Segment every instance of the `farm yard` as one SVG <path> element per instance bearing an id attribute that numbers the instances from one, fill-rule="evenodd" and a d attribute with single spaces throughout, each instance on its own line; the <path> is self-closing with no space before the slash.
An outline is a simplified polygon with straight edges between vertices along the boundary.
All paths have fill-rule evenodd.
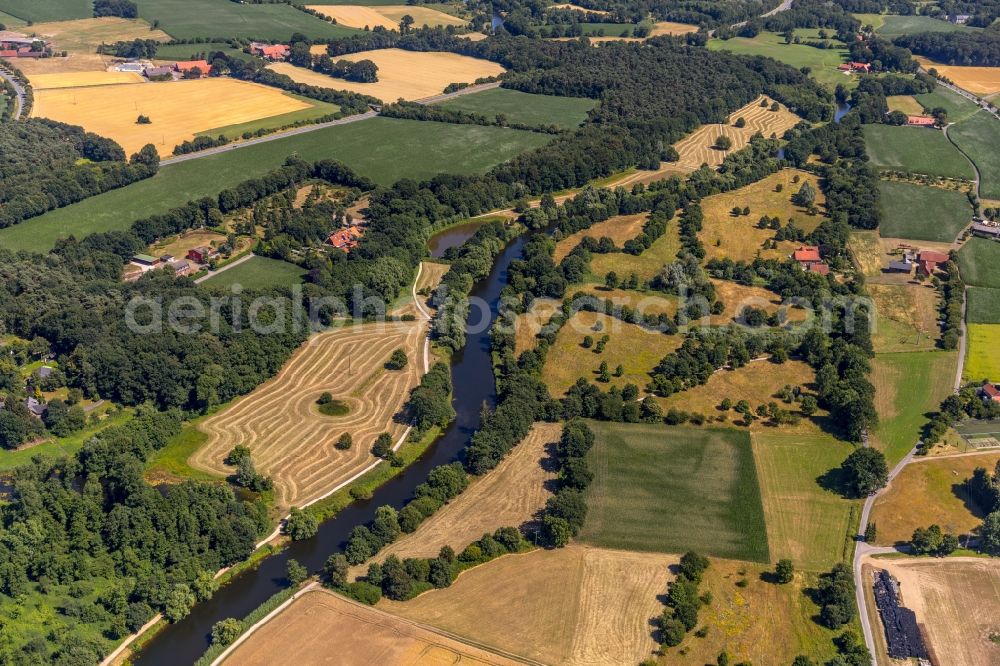
<path id="1" fill-rule="evenodd" d="M 941 242 L 953 242 L 961 231 L 972 222 L 973 211 L 965 193 L 918 185 L 905 182 L 881 181 L 879 185 L 880 193 L 880 208 L 884 217 L 880 228 L 882 237 Z"/>
<path id="2" fill-rule="evenodd" d="M 762 107 L 761 102 L 765 98 L 760 98 L 733 113 L 725 125 L 717 124 L 704 125 L 690 135 L 673 144 L 679 155 L 679 161 L 661 164 L 661 169 L 677 171 L 685 173 L 697 170 L 703 163 L 715 168 L 722 163 L 726 155 L 745 147 L 754 133 L 761 132 L 766 138 L 774 134 L 779 136 L 799 122 L 800 118 L 782 106 L 778 111 L 770 111 L 771 100 L 767 99 L 767 107 Z M 731 139 L 732 145 L 729 151 L 717 150 L 714 146 L 718 138 L 724 135 Z M 747 125 L 741 129 L 734 126 L 735 122 L 741 117 L 745 119 Z"/>
<path id="3" fill-rule="evenodd" d="M 907 543 L 911 540 L 914 530 L 937 523 L 943 532 L 966 538 L 981 525 L 985 514 L 972 501 L 963 485 L 978 466 L 992 471 L 1000 458 L 1000 453 L 993 452 L 972 456 L 956 456 L 922 459 L 905 467 L 885 492 L 880 494 L 873 507 L 871 519 L 877 523 L 877 544 L 890 546 Z"/>
<path id="4" fill-rule="evenodd" d="M 593 99 L 532 94 L 504 88 L 496 88 L 453 98 L 439 104 L 443 108 L 470 113 L 476 113 L 491 118 L 503 114 L 509 122 L 535 126 L 554 125 L 561 128 L 570 128 L 578 126 L 586 120 L 588 112 L 595 107 L 597 102 Z"/>
<path id="5" fill-rule="evenodd" d="M 979 382 L 985 379 L 995 380 L 1000 379 L 1000 324 L 975 324 L 971 323 L 967 325 L 968 337 L 966 360 L 963 370 L 963 380 Z"/>
<path id="6" fill-rule="evenodd" d="M 414 27 L 429 26 L 463 26 L 467 24 L 466 20 L 434 9 L 415 5 L 408 6 L 404 4 L 367 6 L 347 4 L 339 5 L 317 5 L 311 4 L 306 7 L 325 16 L 335 19 L 337 24 L 358 29 L 372 29 L 379 27 L 398 31 L 402 15 L 410 15 L 414 20 Z"/>
<path id="7" fill-rule="evenodd" d="M 637 663 L 650 656 L 657 647 L 649 621 L 664 610 L 657 596 L 664 592 L 670 565 L 677 563 L 677 556 L 594 548 L 573 544 L 564 548 L 532 551 L 526 554 L 505 556 L 462 573 L 448 589 L 433 590 L 407 602 L 380 601 L 378 608 L 532 660 L 576 666 Z"/>
<path id="8" fill-rule="evenodd" d="M 997 632 L 996 619 L 1000 613 L 1000 560 L 966 557 L 951 557 L 940 559 L 908 559 L 868 558 L 866 569 L 873 567 L 887 570 L 899 581 L 903 605 L 913 611 L 928 640 L 928 647 L 935 664 L 942 666 L 962 666 L 997 663 L 1000 647 L 989 638 Z"/>
<path id="9" fill-rule="evenodd" d="M 394 663 L 418 666 L 434 666 L 447 663 L 457 663 L 473 665 L 513 666 L 522 662 L 489 652 L 428 628 L 347 599 L 317 587 L 301 595 L 278 615 L 266 623 L 227 657 L 224 663 L 242 666 L 270 666 L 280 664 L 289 665 L 320 662 L 329 657 L 331 645 L 337 645 L 337 661 L 354 664 L 379 664 Z"/>
<path id="10" fill-rule="evenodd" d="M 293 285 L 303 283 L 307 274 L 306 270 L 301 267 L 291 263 L 265 257 L 255 256 L 250 259 L 228 269 L 209 278 L 202 284 L 206 287 L 228 289 L 237 284 L 246 289 L 256 289 L 287 288 Z"/>
<path id="11" fill-rule="evenodd" d="M 971 181 L 975 175 L 972 165 L 948 140 L 944 133 L 935 129 L 899 126 L 899 127 L 882 124 L 864 125 L 865 140 L 872 164 L 878 168 L 927 175 L 962 179 Z"/>
<path id="12" fill-rule="evenodd" d="M 351 91 L 372 96 L 387 102 L 393 102 L 399 99 L 416 100 L 440 94 L 450 83 L 472 83 L 478 78 L 501 75 L 505 71 L 503 67 L 491 61 L 445 52 L 416 52 L 393 48 L 355 52 L 338 58 L 352 61 L 371 60 L 378 68 L 378 82 L 364 83 L 348 81 L 286 63 L 274 63 L 268 67 L 277 73 L 287 75 L 297 82 L 324 87 Z"/>
<path id="13" fill-rule="evenodd" d="M 706 197 L 701 203 L 704 216 L 702 230 L 697 234 L 706 249 L 706 260 L 728 257 L 736 261 L 752 261 L 757 256 L 767 259 L 786 259 L 801 243 L 790 241 L 779 241 L 776 248 L 765 249 L 764 244 L 775 237 L 775 229 L 760 229 L 758 222 L 762 216 L 777 217 L 784 227 L 793 219 L 795 226 L 807 233 L 812 232 L 824 218 L 821 214 L 809 215 L 806 209 L 793 203 L 792 198 L 807 182 L 814 189 L 816 207 L 821 210 L 825 202 L 817 176 L 797 169 L 784 169 L 774 174 L 745 187 L 725 193 Z M 734 217 L 732 212 L 735 206 L 750 208 L 749 216 Z"/>
<path id="14" fill-rule="evenodd" d="M 597 439 L 587 458 L 595 479 L 587 491 L 588 513 L 579 541 L 596 546 L 648 552 L 678 553 L 693 549 L 705 554 L 766 563 L 770 557 L 760 491 L 749 436 L 746 432 L 712 428 L 687 428 L 656 425 L 589 422 Z"/>
<path id="15" fill-rule="evenodd" d="M 978 96 L 988 96 L 1000 93 L 1000 67 L 987 67 L 953 66 L 936 62 L 921 56 L 913 56 L 915 60 L 925 69 L 936 69 L 939 75 L 948 78 L 957 86 Z"/>
<path id="16" fill-rule="evenodd" d="M 282 515 L 291 507 L 313 500 L 374 462 L 369 450 L 379 433 L 390 432 L 395 443 L 405 429 L 394 420 L 424 371 L 420 357 L 427 325 L 420 321 L 349 326 L 315 335 L 292 356 L 275 378 L 198 425 L 209 436 L 207 441 L 188 461 L 193 468 L 216 474 L 225 474 L 230 469 L 222 462 L 231 449 L 239 444 L 250 447 L 257 469 L 274 479 L 276 506 Z M 348 415 L 332 417 L 319 413 L 315 403 L 324 391 L 349 405 Z M 394 349 L 403 348 L 411 360 L 403 371 L 389 371 L 383 367 Z M 344 431 L 351 434 L 355 444 L 345 452 L 332 446 Z"/>
<path id="17" fill-rule="evenodd" d="M 985 199 L 1000 199 L 1000 121 L 983 110 L 973 115 L 949 128 L 949 136 L 976 164 L 981 174 L 980 196 Z"/>
<path id="18" fill-rule="evenodd" d="M 728 40 L 713 39 L 708 42 L 707 47 L 712 50 L 723 50 L 743 55 L 770 57 L 797 68 L 807 67 L 811 69 L 810 76 L 832 91 L 839 83 L 850 89 L 856 85 L 856 78 L 839 71 L 837 67 L 847 60 L 848 53 L 846 48 L 819 49 L 802 44 L 786 44 L 779 34 L 761 31 L 755 38 L 736 37 Z"/>
<path id="19" fill-rule="evenodd" d="M 90 233 L 126 229 L 135 220 L 165 211 L 204 196 L 215 196 L 220 190 L 279 167 L 287 156 L 294 153 L 306 160 L 338 159 L 380 184 L 388 185 L 403 177 L 424 179 L 443 172 L 462 174 L 480 173 L 527 150 L 538 147 L 550 140 L 547 135 L 511 129 L 385 118 L 373 118 L 355 124 L 336 126 L 163 167 L 156 176 L 45 214 L 27 222 L 0 230 L 0 247 L 45 252 L 58 240 L 73 234 L 80 238 Z"/>
<path id="20" fill-rule="evenodd" d="M 41 90 L 35 94 L 34 115 L 81 125 L 89 131 L 114 139 L 131 155 L 146 144 L 152 143 L 161 155 L 169 155 L 175 146 L 203 131 L 307 109 L 310 104 L 272 87 L 219 77 L 155 84 L 147 83 L 106 87 L 67 88 L 55 90 Z M 137 115 L 145 115 L 152 121 L 148 124 L 136 123 Z"/>

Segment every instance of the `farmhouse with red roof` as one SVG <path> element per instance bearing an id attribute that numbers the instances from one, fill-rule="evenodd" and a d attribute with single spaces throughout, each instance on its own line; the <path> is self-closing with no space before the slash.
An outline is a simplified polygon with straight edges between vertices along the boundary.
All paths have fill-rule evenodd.
<path id="1" fill-rule="evenodd" d="M 328 238 L 326 242 L 330 245 L 345 252 L 348 252 L 357 246 L 360 238 L 363 236 L 363 230 L 358 226 L 352 226 L 338 230 L 331 234 Z"/>
<path id="2" fill-rule="evenodd" d="M 196 69 L 200 71 L 202 76 L 208 75 L 212 69 L 211 65 L 206 60 L 193 60 L 195 61 L 174 62 L 174 70 L 180 73 L 185 74 L 189 73 Z"/>

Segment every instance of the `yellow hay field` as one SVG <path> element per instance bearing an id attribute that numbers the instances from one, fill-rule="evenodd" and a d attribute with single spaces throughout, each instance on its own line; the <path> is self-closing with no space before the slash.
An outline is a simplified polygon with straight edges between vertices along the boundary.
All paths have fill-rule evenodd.
<path id="1" fill-rule="evenodd" d="M 389 103 L 398 99 L 415 100 L 440 94 L 448 84 L 459 82 L 471 83 L 478 78 L 499 75 L 505 71 L 501 65 L 485 60 L 446 52 L 415 52 L 392 48 L 353 53 L 342 58 L 352 61 L 370 60 L 378 66 L 378 81 L 374 83 L 358 83 L 335 78 L 287 63 L 275 63 L 269 66 L 272 70 L 289 76 L 297 82 L 329 88 L 348 90 L 373 96 Z"/>
<path id="2" fill-rule="evenodd" d="M 570 3 L 562 3 L 550 5 L 549 9 L 560 9 L 573 10 L 588 13 L 586 12 L 603 15 L 608 15 L 611 13 L 605 10 L 591 9 Z"/>
<path id="3" fill-rule="evenodd" d="M 360 666 L 374 666 L 384 664 L 404 664 L 410 666 L 442 666 L 446 664 L 511 666 L 521 661 L 492 653 L 421 625 L 357 603 L 320 588 L 313 588 L 302 594 L 280 613 L 262 626 L 228 656 L 224 663 L 242 666 L 270 666 L 333 663 Z"/>
<path id="4" fill-rule="evenodd" d="M 433 27 L 453 25 L 458 26 L 465 26 L 467 21 L 440 11 L 416 5 L 394 5 L 374 6 L 352 5 L 309 5 L 308 8 L 335 19 L 338 24 L 355 28 L 374 28 L 378 26 L 397 31 L 403 15 L 411 15 L 417 28 L 426 25 Z"/>
<path id="5" fill-rule="evenodd" d="M 30 81 L 35 91 L 81 87 L 144 83 L 144 79 L 141 74 L 133 72 L 101 71 L 79 71 L 61 73 L 35 74 L 30 76 Z"/>
<path id="6" fill-rule="evenodd" d="M 737 190 L 708 197 L 702 202 L 704 217 L 703 229 L 697 234 L 706 249 L 706 260 L 729 257 L 734 260 L 752 261 L 758 255 L 766 259 L 780 259 L 788 257 L 801 243 L 786 241 L 778 242 L 775 249 L 763 249 L 764 243 L 773 239 L 776 231 L 772 229 L 758 229 L 758 222 L 762 216 L 779 217 L 782 226 L 786 226 L 789 219 L 794 219 L 796 226 L 807 233 L 813 231 L 823 219 L 822 215 L 809 216 L 805 209 L 792 203 L 791 197 L 808 181 L 816 192 L 816 203 L 819 208 L 826 202 L 815 174 L 795 169 L 784 169 L 762 180 Z M 731 211 L 736 206 L 750 209 L 750 215 L 734 217 Z M 779 184 L 783 191 L 775 192 Z M 800 182 L 793 182 L 797 176 Z"/>
<path id="7" fill-rule="evenodd" d="M 590 548 L 574 544 L 562 549 L 534 551 L 523 555 L 505 556 L 463 573 L 448 589 L 431 591 L 407 602 L 380 601 L 377 608 L 489 645 L 551 665 L 637 664 L 659 647 L 654 640 L 650 620 L 662 613 L 663 606 L 656 596 L 664 594 L 670 576 L 668 567 L 678 562 L 674 556 Z"/>
<path id="8" fill-rule="evenodd" d="M 550 320 L 553 314 L 561 308 L 561 301 L 549 298 L 535 298 L 528 311 L 517 316 L 514 321 L 515 345 L 515 353 L 518 355 L 536 346 L 538 340 L 536 336 Z"/>
<path id="9" fill-rule="evenodd" d="M 485 533 L 491 533 L 503 526 L 519 527 L 533 519 L 551 495 L 551 483 L 557 476 L 550 462 L 549 445 L 559 440 L 561 427 L 558 423 L 536 423 L 528 434 L 498 466 L 484 477 L 474 480 L 469 488 L 421 524 L 414 533 L 404 535 L 387 548 L 383 549 L 373 561 L 382 561 L 392 553 L 403 559 L 410 557 L 435 557 L 445 544 L 459 552 Z M 363 575 L 368 568 L 366 563 L 352 569 L 351 576 Z"/>
<path id="10" fill-rule="evenodd" d="M 647 213 L 616 216 L 585 229 L 567 236 L 557 243 L 553 259 L 558 264 L 585 238 L 595 238 L 608 237 L 612 239 L 617 247 L 621 248 L 625 241 L 635 238 L 642 230 L 643 225 L 648 217 Z"/>
<path id="11" fill-rule="evenodd" d="M 776 112 L 770 111 L 771 99 L 766 99 L 768 107 L 764 108 L 759 105 L 766 98 L 762 97 L 735 112 L 730 116 L 726 125 L 712 124 L 703 126 L 674 145 L 680 156 L 677 162 L 665 164 L 664 167 L 688 172 L 696 170 L 704 163 L 712 167 L 720 166 L 726 154 L 744 148 L 755 133 L 760 132 L 767 138 L 774 134 L 779 137 L 788 129 L 802 120 L 783 106 Z M 723 135 L 728 136 L 732 141 L 732 148 L 728 151 L 717 150 L 712 147 L 718 138 Z M 745 118 L 746 126 L 742 128 L 735 127 L 734 122 L 741 117 Z"/>
<path id="12" fill-rule="evenodd" d="M 697 32 L 699 28 L 697 25 L 686 24 L 666 21 L 662 21 L 654 23 L 650 32 L 649 37 L 654 37 L 664 35 L 682 35 Z"/>
<path id="13" fill-rule="evenodd" d="M 194 138 L 196 133 L 221 127 L 238 124 L 308 108 L 309 104 L 270 87 L 226 78 L 207 78 L 199 80 L 37 91 L 33 115 L 83 126 L 87 130 L 117 140 L 129 155 L 151 142 L 161 155 L 169 155 L 176 144 Z M 152 124 L 142 125 L 135 123 L 139 113 L 148 116 Z"/>
<path id="14" fill-rule="evenodd" d="M 910 115 L 924 115 L 924 108 L 912 95 L 897 95 L 887 97 L 886 100 L 890 111 L 898 111 Z"/>
<path id="15" fill-rule="evenodd" d="M 939 74 L 951 80 L 957 86 L 977 95 L 986 96 L 1000 93 L 1000 67 L 981 67 L 951 66 L 937 63 L 927 58 L 914 56 L 915 60 L 926 69 L 935 68 Z"/>
<path id="16" fill-rule="evenodd" d="M 276 377 L 228 408 L 208 418 L 198 427 L 209 435 L 206 444 L 192 455 L 188 463 L 198 469 L 221 475 L 232 471 L 222 461 L 237 443 L 250 447 L 257 469 L 274 479 L 276 502 L 282 512 L 320 496 L 375 461 L 369 450 L 380 432 L 389 432 L 397 442 L 405 427 L 393 421 L 422 374 L 425 321 L 349 326 L 315 335 L 293 355 Z M 326 391 L 350 407 L 348 415 L 333 417 L 320 414 L 315 402 Z M 409 362 L 403 371 L 388 371 L 383 366 L 397 347 L 406 350 Z M 355 444 L 347 451 L 336 450 L 333 444 L 344 431 L 351 433 Z"/>

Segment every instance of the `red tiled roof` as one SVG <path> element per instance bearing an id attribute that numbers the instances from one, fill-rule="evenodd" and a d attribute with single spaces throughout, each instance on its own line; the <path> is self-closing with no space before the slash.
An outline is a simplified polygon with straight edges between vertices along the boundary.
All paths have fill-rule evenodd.
<path id="1" fill-rule="evenodd" d="M 993 399 L 997 399 L 1000 395 L 1000 389 L 997 389 L 997 387 L 991 383 L 985 383 L 982 388 L 983 392 L 989 397 Z"/>
<path id="2" fill-rule="evenodd" d="M 328 237 L 327 242 L 334 247 L 346 251 L 357 246 L 359 238 L 363 237 L 363 230 L 357 226 L 352 226 L 347 228 L 336 231 Z"/>
<path id="3" fill-rule="evenodd" d="M 933 126 L 936 122 L 935 118 L 931 117 L 923 116 L 917 116 L 911 115 L 907 117 L 907 124 L 911 125 L 926 126 Z"/>
<path id="4" fill-rule="evenodd" d="M 176 62 L 174 66 L 177 71 L 184 72 L 192 70 L 196 68 L 200 69 L 203 74 L 208 74 L 211 70 L 211 66 L 206 60 L 198 60 L 194 61 Z"/>
<path id="5" fill-rule="evenodd" d="M 276 45 L 267 45 L 260 47 L 261 54 L 269 57 L 282 56 L 286 56 L 289 52 L 289 46 L 278 44 Z"/>
<path id="6" fill-rule="evenodd" d="M 830 270 L 829 266 L 822 262 L 817 262 L 808 264 L 807 269 L 809 272 L 813 272 L 821 275 L 825 275 L 829 274 Z"/>
<path id="7" fill-rule="evenodd" d="M 821 259 L 818 246 L 803 246 L 794 252 L 793 257 L 796 261 L 803 262 L 819 262 Z"/>
<path id="8" fill-rule="evenodd" d="M 949 261 L 950 257 L 948 254 L 936 251 L 928 250 L 924 250 L 919 253 L 919 259 L 924 262 L 945 263 Z"/>

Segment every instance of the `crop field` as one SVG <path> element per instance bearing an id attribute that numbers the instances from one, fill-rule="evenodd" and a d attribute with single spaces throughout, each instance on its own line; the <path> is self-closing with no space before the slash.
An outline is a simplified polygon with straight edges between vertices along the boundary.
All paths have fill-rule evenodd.
<path id="1" fill-rule="evenodd" d="M 666 167 L 685 172 L 696 171 L 703 163 L 715 168 L 720 165 L 727 154 L 741 149 L 747 145 L 754 134 L 760 131 L 766 138 L 774 134 L 779 136 L 799 122 L 800 118 L 783 107 L 778 111 L 774 112 L 769 109 L 772 100 L 768 99 L 768 108 L 760 107 L 761 97 L 735 112 L 730 116 L 726 125 L 712 124 L 703 126 L 674 145 L 679 155 L 679 161 L 665 164 Z M 717 139 L 724 134 L 732 140 L 732 148 L 728 151 L 717 150 L 713 147 Z M 739 117 L 745 118 L 746 126 L 741 129 L 733 125 Z"/>
<path id="2" fill-rule="evenodd" d="M 976 164 L 981 174 L 980 195 L 985 199 L 1000 199 L 1000 121 L 984 111 L 975 114 L 949 128 L 949 135 L 955 142 Z"/>
<path id="3" fill-rule="evenodd" d="M 390 432 L 396 442 L 405 427 L 393 420 L 422 374 L 423 364 L 418 360 L 427 326 L 423 321 L 352 326 L 316 335 L 293 355 L 277 376 L 228 408 L 205 420 L 199 427 L 209 435 L 207 442 L 188 460 L 193 468 L 224 475 L 229 469 L 222 461 L 233 447 L 240 444 L 250 447 L 258 470 L 274 479 L 276 502 L 281 512 L 315 498 L 373 463 L 370 449 L 379 433 Z M 330 392 L 334 398 L 348 404 L 350 411 L 347 416 L 331 417 L 320 414 L 315 403 L 323 392 Z M 383 366 L 395 348 L 403 348 L 411 360 L 403 371 L 387 371 Z M 343 432 L 350 432 L 355 442 L 352 448 L 343 452 L 332 445 Z"/>
<path id="4" fill-rule="evenodd" d="M 929 649 L 933 663 L 942 666 L 967 666 L 973 664 L 995 664 L 1000 658 L 1000 647 L 990 638 L 997 633 L 997 618 L 1000 613 L 1000 561 L 993 559 L 952 557 L 943 559 L 875 559 L 871 561 L 873 566 L 887 570 L 900 581 L 902 603 L 915 613 L 918 624 L 922 626 L 929 640 Z"/>
<path id="5" fill-rule="evenodd" d="M 466 20 L 435 10 L 416 5 L 410 6 L 397 4 L 368 6 L 347 4 L 343 5 L 307 5 L 307 8 L 315 10 L 326 16 L 336 19 L 337 24 L 357 29 L 381 27 L 391 30 L 398 30 L 403 15 L 410 15 L 414 20 L 414 27 L 426 25 L 433 27 L 450 25 L 463 26 L 467 24 Z"/>
<path id="6" fill-rule="evenodd" d="M 615 271 L 619 276 L 627 277 L 634 272 L 640 281 L 649 281 L 662 271 L 665 266 L 675 260 L 680 248 L 679 223 L 675 220 L 669 222 L 665 233 L 640 255 L 633 255 L 620 252 L 604 254 L 593 254 L 590 265 L 591 273 L 602 279 L 609 271 Z"/>
<path id="7" fill-rule="evenodd" d="M 967 292 L 967 319 L 969 323 L 988 324 L 1000 324 L 1000 289 L 994 289 L 974 287 L 968 287 Z"/>
<path id="8" fill-rule="evenodd" d="M 711 39 L 706 46 L 712 50 L 725 50 L 738 54 L 767 56 L 797 68 L 811 67 L 810 76 L 832 91 L 839 83 L 850 89 L 856 85 L 856 78 L 839 71 L 837 67 L 847 60 L 848 53 L 846 48 L 820 49 L 802 44 L 786 44 L 781 36 L 775 33 L 762 32 L 753 38 L 738 37 L 727 40 Z"/>
<path id="9" fill-rule="evenodd" d="M 57 89 L 144 83 L 145 81 L 141 74 L 130 72 L 104 71 L 82 71 L 76 72 L 41 74 L 34 74 L 30 76 L 31 85 L 36 92 L 40 91 Z"/>
<path id="10" fill-rule="evenodd" d="M 330 658 L 331 650 L 335 649 L 337 663 L 364 664 L 406 664 L 416 666 L 435 666 L 446 664 L 512 666 L 520 662 L 465 643 L 452 637 L 318 588 L 302 594 L 279 614 L 262 626 L 226 658 L 224 663 L 242 666 L 266 666 L 320 663 Z"/>
<path id="11" fill-rule="evenodd" d="M 705 554 L 757 562 L 769 562 L 768 542 L 759 486 L 749 434 L 731 430 L 670 427 L 660 425 L 590 422 L 597 439 L 587 458 L 595 479 L 588 489 L 588 515 L 579 538 L 582 542 L 597 546 L 641 551 L 678 553 L 693 549 Z"/>
<path id="12" fill-rule="evenodd" d="M 358 34 L 356 30 L 332 24 L 281 3 L 273 4 L 234 3 L 228 0 L 139 0 L 139 16 L 150 22 L 159 21 L 160 28 L 176 39 L 211 38 L 222 36 L 233 38 L 276 40 L 286 40 L 295 32 L 300 32 L 310 38 L 337 38 Z"/>
<path id="13" fill-rule="evenodd" d="M 875 502 L 870 519 L 877 522 L 877 544 L 882 545 L 893 545 L 909 542 L 915 529 L 938 524 L 944 532 L 966 537 L 980 526 L 985 516 L 980 507 L 973 504 L 964 487 L 965 480 L 971 477 L 977 466 L 992 471 L 1000 457 L 1000 453 L 994 452 L 971 456 L 957 456 L 920 459 L 904 468 Z"/>
<path id="14" fill-rule="evenodd" d="M 577 246 L 586 238 L 600 239 L 602 237 L 609 237 L 620 249 L 625 241 L 635 238 L 642 231 L 643 225 L 649 216 L 646 212 L 640 214 L 616 216 L 595 224 L 588 228 L 566 236 L 556 244 L 553 260 L 558 264 Z"/>
<path id="15" fill-rule="evenodd" d="M 775 249 L 764 249 L 764 243 L 774 238 L 775 230 L 758 228 L 758 222 L 762 216 L 778 217 L 784 227 L 792 218 L 797 227 L 808 233 L 814 230 L 824 218 L 818 214 L 810 217 L 805 208 L 793 204 L 791 199 L 807 181 L 816 193 L 816 206 L 821 209 L 825 202 L 817 175 L 794 169 L 784 169 L 755 183 L 730 192 L 709 196 L 702 201 L 704 220 L 702 229 L 698 235 L 706 249 L 706 260 L 729 257 L 734 260 L 752 262 L 755 257 L 782 259 L 787 258 L 801 243 L 781 240 Z M 750 216 L 733 217 L 733 207 L 750 207 Z M 797 177 L 801 180 L 797 184 L 792 181 Z M 782 192 L 775 191 L 780 185 Z"/>
<path id="16" fill-rule="evenodd" d="M 34 115 L 79 125 L 88 130 L 116 140 L 129 155 L 148 143 L 152 143 L 161 155 L 169 155 L 174 147 L 183 141 L 193 139 L 198 132 L 305 109 L 312 105 L 272 87 L 220 77 L 164 83 L 148 83 L 107 87 L 74 88 L 38 91 L 35 96 Z M 141 114 L 151 118 L 151 124 L 137 124 L 136 117 Z"/>
<path id="17" fill-rule="evenodd" d="M 11 15 L 24 21 L 38 22 L 88 18 L 93 16 L 93 4 L 91 0 L 0 0 L 0 11 Z"/>
<path id="18" fill-rule="evenodd" d="M 957 360 L 956 352 L 928 351 L 878 354 L 873 361 L 872 381 L 876 388 L 875 407 L 880 420 L 873 432 L 873 442 L 887 457 L 890 467 L 903 457 L 915 445 L 928 418 L 928 413 L 937 411 L 942 400 L 952 393 L 952 386 Z"/>
<path id="19" fill-rule="evenodd" d="M 940 332 L 938 325 L 939 310 L 941 301 L 939 292 L 929 284 L 886 284 L 868 283 L 868 291 L 875 304 L 876 310 L 875 328 L 872 332 L 872 343 L 876 353 L 912 351 L 925 351 L 934 349 Z"/>
<path id="20" fill-rule="evenodd" d="M 187 60 L 200 59 L 204 55 L 222 51 L 227 57 L 236 58 L 248 61 L 258 61 L 258 58 L 233 47 L 227 42 L 203 42 L 205 43 L 181 44 L 165 44 L 158 47 L 156 55 L 156 62 L 169 63 L 180 60 Z"/>
<path id="21" fill-rule="evenodd" d="M 563 128 L 570 128 L 578 126 L 586 120 L 588 112 L 596 106 L 597 101 L 593 99 L 534 94 L 501 88 L 497 88 L 453 98 L 441 103 L 442 108 L 481 114 L 489 118 L 502 114 L 511 122 L 534 126 L 554 125 Z"/>
<path id="22" fill-rule="evenodd" d="M 972 220 L 972 209 L 964 193 L 901 182 L 880 181 L 879 185 L 880 193 L 880 206 L 882 213 L 881 233 L 883 237 L 942 242 L 952 242 Z"/>
<path id="23" fill-rule="evenodd" d="M 560 330 L 553 345 L 549 348 L 541 376 L 553 396 L 561 397 L 580 377 L 592 382 L 597 379 L 600 363 L 606 362 L 611 373 L 621 364 L 624 372 L 620 377 L 612 376 L 605 390 L 611 386 L 623 387 L 626 383 L 633 383 L 641 389 L 649 382 L 649 373 L 666 354 L 675 350 L 684 341 L 681 335 L 668 335 L 623 322 L 607 315 L 590 312 L 578 312 Z M 596 353 L 596 341 L 606 334 L 610 337 L 602 354 Z M 588 334 L 595 340 L 595 347 L 587 349 L 582 346 L 582 340 Z M 593 329 L 600 321 L 600 331 Z"/>
<path id="24" fill-rule="evenodd" d="M 1000 288 L 1000 271 L 996 270 L 1000 263 L 1000 243 L 986 239 L 973 237 L 964 244 L 958 254 L 958 263 L 963 281 L 969 285 L 983 287 Z"/>
<path id="25" fill-rule="evenodd" d="M 939 74 L 949 79 L 957 86 L 979 96 L 987 96 L 1000 93 L 1000 67 L 952 66 L 936 62 L 927 58 L 919 56 L 914 56 L 915 60 L 926 69 L 935 68 Z"/>
<path id="26" fill-rule="evenodd" d="M 890 111 L 899 111 L 911 115 L 921 115 L 925 111 L 922 105 L 911 95 L 895 95 L 886 97 L 887 103 Z"/>
<path id="27" fill-rule="evenodd" d="M 714 373 L 705 384 L 674 394 L 666 398 L 655 398 L 665 411 L 673 408 L 700 413 L 711 419 L 724 414 L 730 422 L 742 418 L 736 412 L 722 412 L 718 406 L 722 399 L 728 398 L 735 404 L 741 400 L 748 400 L 753 407 L 773 401 L 778 403 L 781 407 L 797 413 L 798 409 L 796 405 L 784 403 L 774 395 L 786 385 L 803 387 L 807 394 L 815 379 L 815 375 L 811 367 L 802 361 L 791 360 L 781 364 L 764 361 L 753 362 L 741 368 L 730 370 L 721 370 Z M 751 426 L 751 430 L 774 429 L 758 420 Z M 782 431 L 793 427 L 798 430 L 810 426 L 807 418 L 801 427 L 781 426 Z"/>
<path id="28" fill-rule="evenodd" d="M 287 75 L 297 82 L 371 95 L 386 102 L 393 102 L 399 99 L 416 100 L 440 94 L 451 83 L 473 83 L 477 78 L 500 75 L 506 70 L 495 62 L 447 52 L 417 52 L 390 48 L 358 52 L 342 57 L 349 61 L 371 60 L 378 68 L 378 81 L 374 83 L 361 83 L 348 81 L 286 63 L 275 63 L 269 66 L 273 71 Z"/>
<path id="29" fill-rule="evenodd" d="M 1000 380 L 1000 324 L 968 324 L 968 340 L 966 361 L 963 370 L 963 377 L 964 381 Z"/>
<path id="30" fill-rule="evenodd" d="M 920 174 L 972 180 L 975 174 L 969 162 L 951 143 L 941 130 L 900 126 L 899 127 L 882 124 L 864 125 L 864 132 L 866 143 L 872 164 L 878 168 L 910 172 Z"/>
<path id="31" fill-rule="evenodd" d="M 501 128 L 383 118 L 374 118 L 358 123 L 332 127 L 163 167 L 155 177 L 83 201 L 0 231 L 0 247 L 45 252 L 59 239 L 73 234 L 80 238 L 95 232 L 127 229 L 133 221 L 206 196 L 214 197 L 219 191 L 279 167 L 287 156 L 294 153 L 306 160 L 338 159 L 382 185 L 389 185 L 401 178 L 426 179 L 440 173 L 470 174 L 484 172 L 495 165 L 549 141 L 550 137 L 538 133 Z"/>
<path id="32" fill-rule="evenodd" d="M 338 105 L 320 101 L 289 93 L 284 94 L 307 105 L 306 107 L 299 110 L 249 121 L 198 132 L 196 136 L 209 136 L 213 138 L 223 135 L 233 140 L 239 140 L 245 132 L 255 132 L 260 129 L 278 129 L 300 121 L 314 121 L 328 115 L 336 113 L 341 109 Z"/>
<path id="33" fill-rule="evenodd" d="M 381 561 L 392 553 L 403 559 L 410 557 L 435 557 L 443 545 L 449 545 L 458 553 L 485 533 L 493 533 L 498 527 L 518 527 L 532 520 L 551 495 L 552 483 L 557 475 L 551 463 L 551 445 L 559 440 L 562 427 L 556 423 L 537 423 L 526 438 L 520 442 L 495 470 L 473 481 L 470 487 L 422 523 L 415 532 L 403 535 L 392 544 L 381 551 L 373 561 Z M 367 569 L 367 563 L 356 568 L 352 573 L 362 575 Z"/>
<path id="34" fill-rule="evenodd" d="M 292 285 L 303 283 L 308 271 L 292 263 L 265 257 L 256 256 L 208 279 L 202 284 L 207 287 L 213 287 L 227 289 L 239 283 L 244 289 L 255 289 L 286 288 Z"/>
<path id="35" fill-rule="evenodd" d="M 664 593 L 670 566 L 678 561 L 676 556 L 591 548 L 573 544 L 565 548 L 533 551 L 522 555 L 509 555 L 464 572 L 449 588 L 431 591 L 407 602 L 380 601 L 378 608 L 539 662 L 572 666 L 639 663 L 660 646 L 654 641 L 650 620 L 662 613 L 663 605 L 656 597 Z"/>

